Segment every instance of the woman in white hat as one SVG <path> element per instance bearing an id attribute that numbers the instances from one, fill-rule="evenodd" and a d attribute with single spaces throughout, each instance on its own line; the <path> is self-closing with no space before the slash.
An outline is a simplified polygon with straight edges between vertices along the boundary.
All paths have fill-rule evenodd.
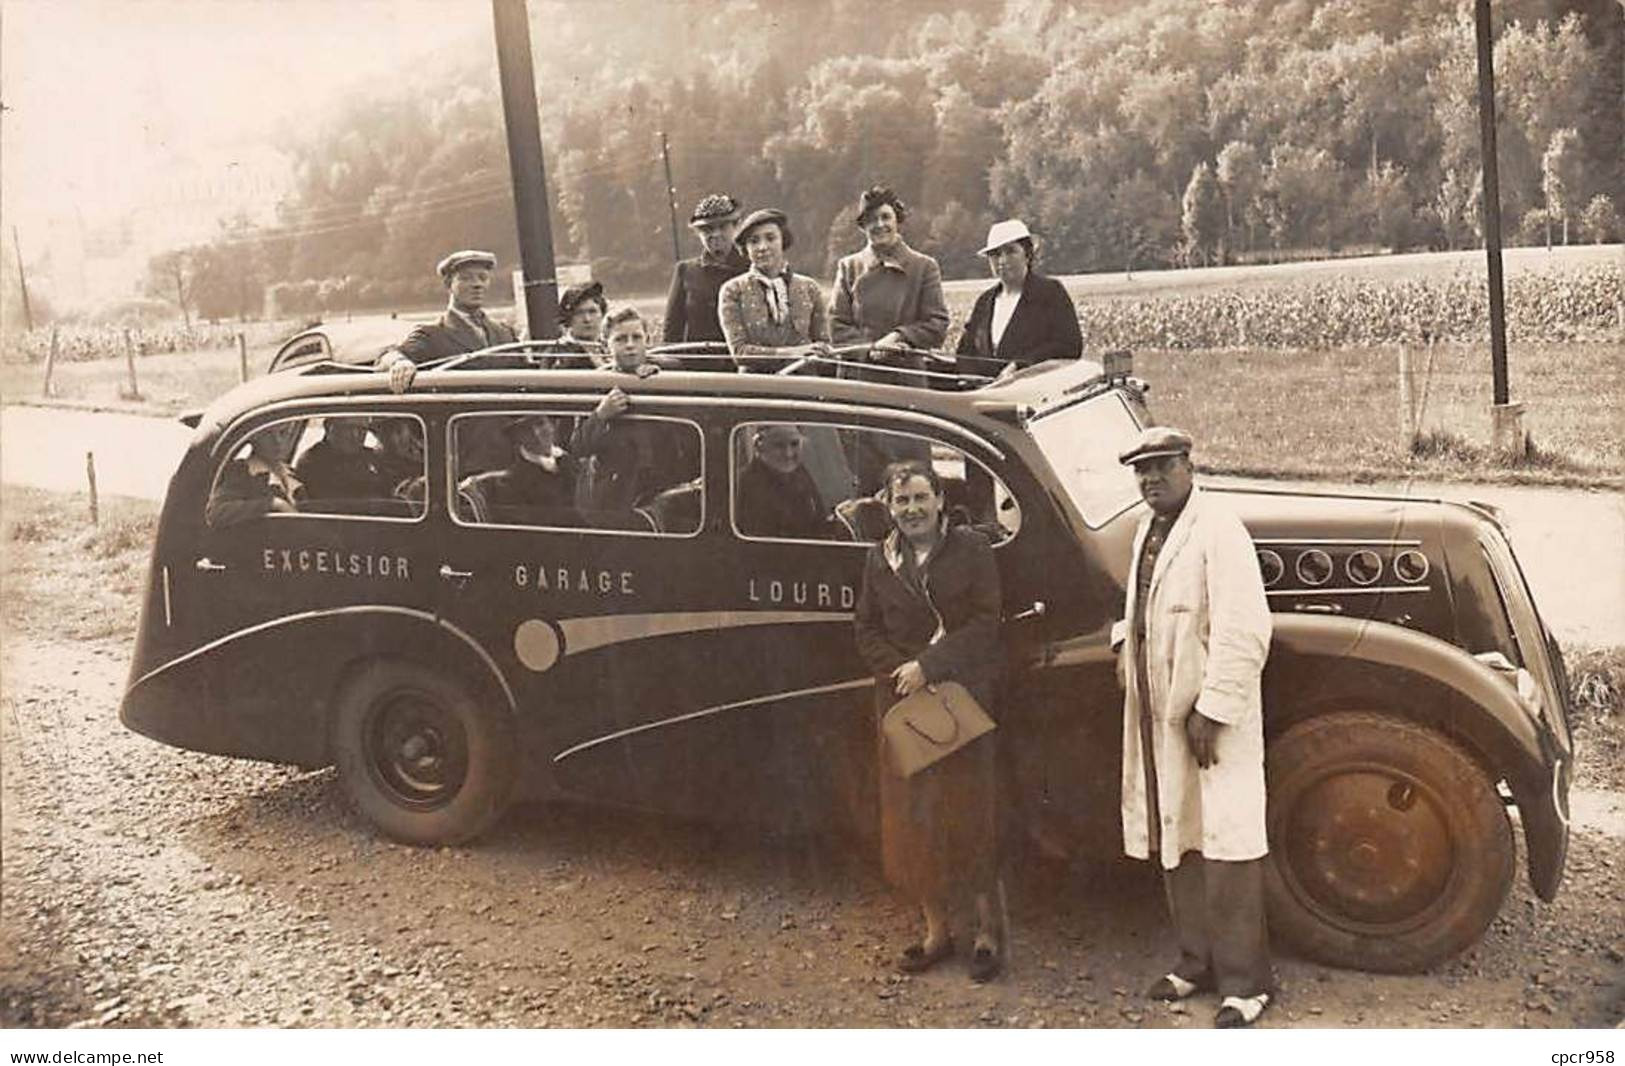
<path id="1" fill-rule="evenodd" d="M 993 374 L 1054 359 L 1075 359 L 1082 355 L 1082 339 L 1074 305 L 1061 282 L 1034 272 L 1035 248 L 1031 232 L 1021 219 L 999 221 L 990 228 L 986 244 L 980 251 L 999 283 L 983 292 L 976 301 L 957 347 L 959 370 L 969 373 Z"/>

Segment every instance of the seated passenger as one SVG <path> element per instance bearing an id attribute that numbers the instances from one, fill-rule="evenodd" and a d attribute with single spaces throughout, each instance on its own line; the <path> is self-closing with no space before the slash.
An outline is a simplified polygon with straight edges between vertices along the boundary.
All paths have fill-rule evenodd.
<path id="1" fill-rule="evenodd" d="M 248 440 L 249 453 L 246 457 L 232 460 L 225 465 L 206 505 L 205 520 L 208 525 L 218 527 L 230 526 L 274 512 L 295 513 L 305 494 L 304 486 L 286 460 L 302 429 L 299 420 L 275 423 L 258 431 Z"/>
<path id="2" fill-rule="evenodd" d="M 364 446 L 369 420 L 359 417 L 332 417 L 323 420 L 323 438 L 307 450 L 294 465 L 294 473 L 305 486 L 305 498 L 311 502 L 321 501 L 327 510 L 334 504 L 356 504 L 378 496 L 381 475 L 374 461 L 374 454 Z"/>
<path id="3" fill-rule="evenodd" d="M 560 296 L 557 317 L 562 332 L 554 351 L 582 353 L 543 356 L 540 361 L 542 366 L 552 369 L 598 369 L 602 364 L 602 331 L 608 307 L 601 282 L 591 282 L 566 288 Z"/>
<path id="4" fill-rule="evenodd" d="M 379 418 L 374 424 L 374 431 L 382 446 L 374 460 L 379 476 L 378 489 L 374 495 L 414 503 L 410 513 L 420 513 L 420 505 L 426 498 L 426 482 L 423 441 L 418 424 L 412 419 L 403 417 Z"/>
<path id="5" fill-rule="evenodd" d="M 557 445 L 554 419 L 539 414 L 515 417 L 505 424 L 502 430 L 511 447 L 511 458 L 504 468 L 465 478 L 459 485 L 460 499 L 467 502 L 467 510 L 460 508 L 461 517 L 489 523 L 540 525 L 575 525 L 574 497 L 576 469 L 575 459 Z"/>
<path id="6" fill-rule="evenodd" d="M 582 463 L 575 494 L 578 508 L 591 524 L 622 528 L 652 524 L 647 518 L 639 520 L 634 511 L 658 494 L 699 476 L 697 457 L 683 445 L 691 434 L 681 426 L 648 421 L 620 421 L 631 405 L 631 398 L 618 386 L 605 395 L 591 414 L 577 426 L 568 449 Z M 622 307 L 608 317 L 608 345 L 615 372 L 643 379 L 659 371 L 659 366 L 647 358 L 647 327 L 636 309 Z"/>
<path id="7" fill-rule="evenodd" d="M 798 426 L 786 424 L 768 424 L 756 427 L 752 437 L 752 457 L 739 476 L 736 489 L 736 514 L 739 531 L 748 536 L 806 539 L 832 539 L 836 532 L 832 517 L 824 506 L 816 482 L 801 461 L 805 438 Z"/>

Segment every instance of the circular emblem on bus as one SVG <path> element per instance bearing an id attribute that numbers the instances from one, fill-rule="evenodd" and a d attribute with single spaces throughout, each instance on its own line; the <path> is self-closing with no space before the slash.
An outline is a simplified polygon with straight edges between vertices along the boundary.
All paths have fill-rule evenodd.
<path id="1" fill-rule="evenodd" d="M 1393 568 L 1396 574 L 1402 581 L 1413 584 L 1421 582 L 1427 577 L 1430 567 L 1427 557 L 1421 552 L 1413 549 L 1407 549 L 1394 558 Z"/>
<path id="2" fill-rule="evenodd" d="M 1263 583 L 1266 588 L 1274 586 L 1282 577 L 1285 571 L 1285 564 L 1280 554 L 1271 548 L 1259 549 L 1256 553 Z"/>
<path id="3" fill-rule="evenodd" d="M 1381 577 L 1383 566 L 1382 558 L 1375 552 L 1369 549 L 1361 549 L 1350 554 L 1345 561 L 1345 571 L 1350 581 L 1359 586 L 1367 586 L 1376 582 Z"/>
<path id="4" fill-rule="evenodd" d="M 549 623 L 536 619 L 529 619 L 520 624 L 515 631 L 513 642 L 516 656 L 525 667 L 536 672 L 544 672 L 556 663 L 559 656 L 560 644 L 557 633 Z"/>
<path id="5" fill-rule="evenodd" d="M 1301 552 L 1296 560 L 1295 571 L 1298 578 L 1305 586 L 1318 587 L 1325 584 L 1333 574 L 1333 564 L 1329 555 L 1323 550 L 1316 548 Z"/>

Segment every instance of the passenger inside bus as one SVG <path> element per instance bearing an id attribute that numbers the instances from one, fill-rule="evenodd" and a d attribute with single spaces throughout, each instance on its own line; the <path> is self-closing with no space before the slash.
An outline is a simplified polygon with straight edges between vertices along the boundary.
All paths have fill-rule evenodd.
<path id="1" fill-rule="evenodd" d="M 275 512 L 294 513 L 305 496 L 305 487 L 287 461 L 304 424 L 297 419 L 268 425 L 254 433 L 236 456 L 222 468 L 205 507 L 205 520 L 209 526 L 222 527 L 237 524 Z"/>
<path id="2" fill-rule="evenodd" d="M 311 503 L 314 510 L 365 510 L 365 502 L 381 494 L 383 476 L 376 463 L 376 452 L 366 446 L 370 420 L 360 417 L 335 416 L 322 419 L 322 437 L 302 453 L 293 465 L 294 472 L 305 487 L 305 499 Z"/>
<path id="3" fill-rule="evenodd" d="M 507 418 L 502 431 L 511 448 L 510 462 L 503 468 L 463 478 L 459 483 L 459 516 L 468 522 L 554 526 L 577 525 L 574 501 L 577 466 L 575 458 L 558 445 L 554 419 L 541 413 Z"/>
<path id="4" fill-rule="evenodd" d="M 802 539 L 832 539 L 838 532 L 831 508 L 824 504 L 818 486 L 802 461 L 806 436 L 795 424 L 758 424 L 751 435 L 751 457 L 736 481 L 736 520 L 740 534 L 751 536 Z"/>

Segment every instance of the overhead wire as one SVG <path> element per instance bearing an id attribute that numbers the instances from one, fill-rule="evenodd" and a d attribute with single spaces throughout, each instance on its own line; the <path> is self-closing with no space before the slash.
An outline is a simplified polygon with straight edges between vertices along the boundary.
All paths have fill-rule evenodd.
<path id="1" fill-rule="evenodd" d="M 336 218 L 308 223 L 270 227 L 237 237 L 229 237 L 210 243 L 233 247 L 276 241 L 301 240 L 390 223 L 398 219 L 426 216 L 453 209 L 476 207 L 512 196 L 511 186 L 506 180 L 442 196 L 420 197 L 413 195 L 389 201 L 376 212 L 354 211 L 342 220 Z M 572 177 L 583 178 L 623 170 L 630 165 L 659 163 L 658 155 L 646 159 L 616 160 L 583 169 L 568 171 Z M 449 183 L 429 187 L 449 187 Z"/>

